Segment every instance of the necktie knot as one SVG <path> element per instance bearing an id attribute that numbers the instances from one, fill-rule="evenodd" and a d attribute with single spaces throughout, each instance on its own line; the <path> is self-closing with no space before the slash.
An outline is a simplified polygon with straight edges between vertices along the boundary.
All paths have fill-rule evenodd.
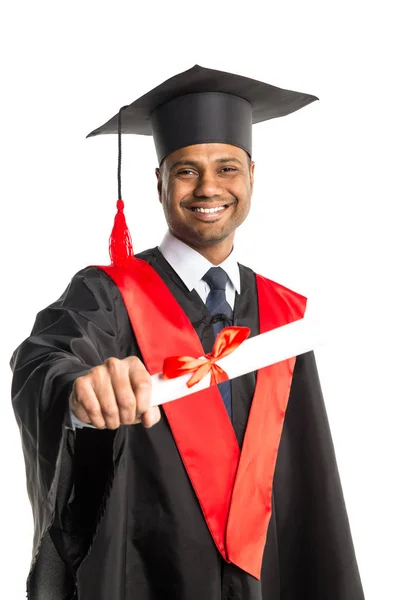
<path id="1" fill-rule="evenodd" d="M 209 286 L 211 290 L 221 290 L 225 291 L 227 282 L 228 280 L 228 276 L 226 272 L 220 267 L 211 267 L 206 273 L 203 277 L 203 279 Z"/>

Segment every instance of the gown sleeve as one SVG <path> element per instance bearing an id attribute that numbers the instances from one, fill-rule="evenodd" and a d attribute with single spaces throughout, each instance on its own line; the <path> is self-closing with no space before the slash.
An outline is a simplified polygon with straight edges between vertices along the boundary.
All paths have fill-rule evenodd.
<path id="1" fill-rule="evenodd" d="M 358 568 L 329 425 L 314 355 L 310 352 L 297 358 L 288 406 L 277 461 L 274 483 L 274 493 L 281 588 L 280 600 L 363 600 L 364 596 Z"/>
<path id="2" fill-rule="evenodd" d="M 121 347 L 118 336 L 118 326 L 115 305 L 121 302 L 118 289 L 103 271 L 94 267 L 87 267 L 76 274 L 60 298 L 38 313 L 30 336 L 23 341 L 13 353 L 10 363 L 13 373 L 11 394 L 14 412 L 20 432 L 26 469 L 27 489 L 33 512 L 34 524 L 34 535 L 31 574 L 41 547 L 51 544 L 51 540 L 43 541 L 54 519 L 61 481 L 64 495 L 61 505 L 67 499 L 72 487 L 63 465 L 67 464 L 74 436 L 68 400 L 75 379 L 112 356 L 121 358 Z M 99 430 L 93 433 L 101 436 L 104 432 Z M 47 563 L 52 564 L 48 556 Z"/>

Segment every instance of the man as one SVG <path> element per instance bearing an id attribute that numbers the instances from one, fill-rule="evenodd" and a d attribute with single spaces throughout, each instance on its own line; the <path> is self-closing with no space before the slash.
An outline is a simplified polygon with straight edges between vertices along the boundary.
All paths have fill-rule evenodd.
<path id="1" fill-rule="evenodd" d="M 235 232 L 249 212 L 254 179 L 254 163 L 251 158 L 251 123 L 290 113 L 316 99 L 312 96 L 281 90 L 243 77 L 196 67 L 165 82 L 132 104 L 95 132 L 153 134 L 160 166 L 156 169 L 158 192 L 169 230 L 160 246 L 132 257 L 120 201 L 111 243 L 112 267 L 89 267 L 76 274 L 61 298 L 38 314 L 32 333 L 13 354 L 13 402 L 23 441 L 29 492 L 35 519 L 34 555 L 28 582 L 28 599 L 133 600 L 361 600 L 363 595 L 313 353 L 254 372 L 158 408 L 151 406 L 150 374 L 160 371 L 161 359 L 175 354 L 196 356 L 211 352 L 216 334 L 226 325 L 247 326 L 253 335 L 303 317 L 306 299 L 237 263 L 233 244 Z"/>

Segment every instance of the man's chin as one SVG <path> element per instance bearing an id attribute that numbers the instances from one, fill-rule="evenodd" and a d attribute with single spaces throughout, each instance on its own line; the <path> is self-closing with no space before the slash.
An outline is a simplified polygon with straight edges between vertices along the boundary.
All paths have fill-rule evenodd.
<path id="1" fill-rule="evenodd" d="M 201 228 L 189 233 L 189 231 L 186 236 L 188 245 L 194 245 L 204 247 L 208 247 L 216 245 L 226 240 L 233 232 L 233 230 L 226 231 L 222 230 L 216 231 L 211 231 L 211 227 L 207 232 L 207 228 Z"/>

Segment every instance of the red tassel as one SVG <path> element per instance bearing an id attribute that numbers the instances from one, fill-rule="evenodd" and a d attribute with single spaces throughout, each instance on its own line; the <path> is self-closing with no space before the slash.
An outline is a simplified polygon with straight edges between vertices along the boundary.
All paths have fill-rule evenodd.
<path id="1" fill-rule="evenodd" d="M 117 213 L 115 217 L 114 224 L 109 242 L 109 251 L 112 265 L 115 267 L 125 267 L 130 265 L 134 256 L 131 237 L 129 230 L 126 223 L 124 212 L 124 202 L 120 198 L 117 202 Z"/>

